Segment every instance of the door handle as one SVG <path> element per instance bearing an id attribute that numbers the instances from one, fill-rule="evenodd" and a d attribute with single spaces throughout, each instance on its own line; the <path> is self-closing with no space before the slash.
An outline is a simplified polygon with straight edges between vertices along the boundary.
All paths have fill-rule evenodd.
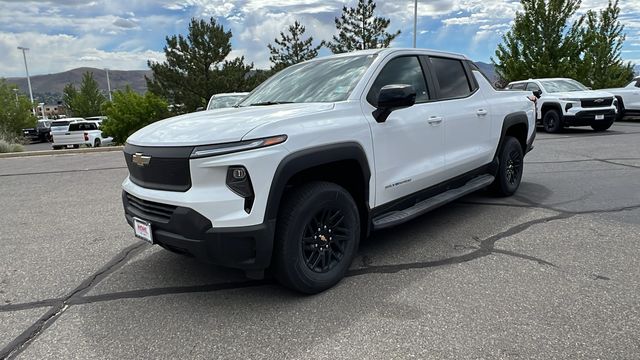
<path id="1" fill-rule="evenodd" d="M 443 118 L 441 117 L 431 116 L 433 117 L 429 117 L 428 122 L 431 125 L 436 126 L 441 124 L 443 120 Z"/>
<path id="2" fill-rule="evenodd" d="M 486 116 L 488 113 L 488 111 L 484 109 L 481 109 L 477 110 L 477 115 L 480 116 Z"/>

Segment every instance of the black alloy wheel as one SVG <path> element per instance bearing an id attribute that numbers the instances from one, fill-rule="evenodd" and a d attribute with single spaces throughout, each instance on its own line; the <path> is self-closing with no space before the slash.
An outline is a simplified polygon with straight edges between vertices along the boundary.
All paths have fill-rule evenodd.
<path id="1" fill-rule="evenodd" d="M 290 190 L 283 200 L 277 221 L 274 248 L 273 270 L 276 277 L 283 285 L 302 293 L 313 294 L 326 290 L 340 281 L 344 276 L 350 265 L 357 250 L 360 237 L 360 222 L 359 211 L 353 198 L 349 192 L 337 184 L 317 181 L 297 186 Z"/>
<path id="2" fill-rule="evenodd" d="M 499 154 L 499 166 L 495 175 L 495 179 L 490 188 L 497 196 L 511 196 L 516 192 L 520 185 L 524 168 L 524 153 L 522 145 L 517 139 L 511 136 L 506 136 L 502 144 Z"/>
<path id="3" fill-rule="evenodd" d="M 341 209 L 324 209 L 311 218 L 307 224 L 302 238 L 303 246 L 301 247 L 302 255 L 306 265 L 313 271 L 319 273 L 325 273 L 336 267 L 344 257 L 347 244 L 351 239 L 351 232 L 345 223 L 345 217 Z"/>

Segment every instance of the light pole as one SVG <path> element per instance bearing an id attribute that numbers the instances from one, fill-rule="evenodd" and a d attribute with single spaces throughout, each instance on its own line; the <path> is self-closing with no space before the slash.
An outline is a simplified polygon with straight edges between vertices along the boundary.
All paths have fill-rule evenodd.
<path id="1" fill-rule="evenodd" d="M 35 109 L 33 105 L 34 105 L 34 101 L 31 83 L 28 68 L 26 57 L 26 53 L 29 49 L 29 48 L 18 46 L 17 49 L 21 50 L 23 54 L 24 61 L 27 79 L 29 91 L 31 102 L 32 108 L 32 112 L 35 117 L 36 114 Z"/>
<path id="2" fill-rule="evenodd" d="M 417 28 L 417 8 L 418 0 L 415 0 L 414 5 L 414 23 L 413 42 L 413 48 L 416 48 L 416 44 Z"/>
<path id="3" fill-rule="evenodd" d="M 105 68 L 106 73 L 107 83 L 108 89 L 109 101 L 112 101 L 111 87 L 110 84 L 109 73 L 109 69 L 107 68 Z"/>

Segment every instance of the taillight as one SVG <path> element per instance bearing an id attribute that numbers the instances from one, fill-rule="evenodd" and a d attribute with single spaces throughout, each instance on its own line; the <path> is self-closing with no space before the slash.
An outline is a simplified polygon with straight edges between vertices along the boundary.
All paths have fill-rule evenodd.
<path id="1" fill-rule="evenodd" d="M 85 132 L 84 135 L 84 139 L 85 141 L 89 141 L 89 138 L 88 133 Z"/>

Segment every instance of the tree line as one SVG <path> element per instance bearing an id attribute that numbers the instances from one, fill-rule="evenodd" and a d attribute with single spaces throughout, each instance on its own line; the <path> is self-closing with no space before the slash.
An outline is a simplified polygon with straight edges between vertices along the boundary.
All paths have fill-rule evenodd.
<path id="1" fill-rule="evenodd" d="M 329 40 L 316 41 L 310 36 L 306 36 L 306 28 L 301 22 L 295 21 L 267 46 L 270 55 L 271 69 L 258 70 L 242 56 L 229 61 L 232 33 L 214 19 L 190 19 L 187 36 L 179 35 L 167 36 L 164 51 L 166 60 L 162 62 L 147 62 L 154 76 L 146 79 L 149 91 L 144 95 L 137 94 L 129 88 L 115 92 L 111 103 L 105 100 L 91 74 L 85 74 L 79 89 L 69 84 L 64 90 L 64 102 L 75 116 L 90 116 L 102 112 L 110 118 L 104 123 L 104 131 L 115 138 L 116 142 L 123 142 L 133 132 L 147 124 L 178 113 L 191 112 L 205 105 L 212 94 L 227 92 L 250 91 L 274 73 L 294 64 L 317 57 L 320 49 L 324 46 L 334 53 L 386 47 L 400 34 L 400 29 L 389 33 L 390 20 L 376 15 L 376 3 L 372 0 L 358 0 L 355 7 L 342 7 L 342 14 L 334 19 L 337 34 Z M 581 0 L 521 0 L 522 10 L 518 12 L 510 30 L 505 34 L 492 59 L 498 75 L 503 82 L 542 77 L 572 77 L 594 88 L 622 86 L 633 77 L 632 65 L 621 60 L 622 45 L 625 40 L 624 27 L 618 19 L 620 12 L 618 0 L 609 1 L 607 8 L 598 12 L 590 10 L 580 17 L 575 16 L 581 5 Z M 169 110 L 169 104 L 178 105 Z"/>

